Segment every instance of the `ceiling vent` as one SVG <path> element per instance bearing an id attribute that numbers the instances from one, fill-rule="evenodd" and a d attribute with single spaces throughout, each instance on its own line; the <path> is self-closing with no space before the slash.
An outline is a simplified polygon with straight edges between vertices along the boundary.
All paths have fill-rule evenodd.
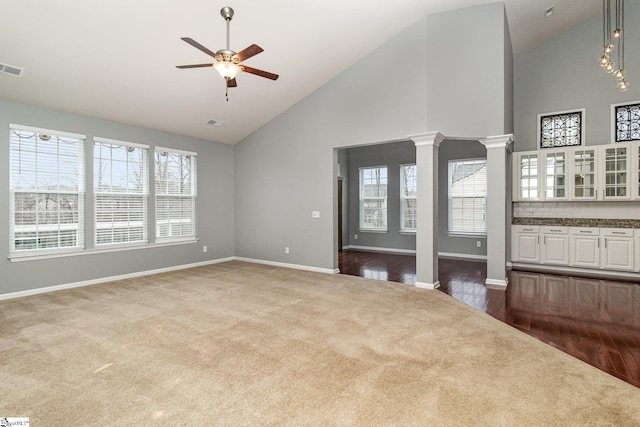
<path id="1" fill-rule="evenodd" d="M 223 122 L 217 120 L 211 119 L 207 121 L 208 122 L 206 123 L 214 126 L 219 127 L 223 125 Z"/>
<path id="2" fill-rule="evenodd" d="M 0 63 L 0 72 L 14 76 L 19 77 L 21 76 L 24 71 L 24 69 L 10 65 Z"/>

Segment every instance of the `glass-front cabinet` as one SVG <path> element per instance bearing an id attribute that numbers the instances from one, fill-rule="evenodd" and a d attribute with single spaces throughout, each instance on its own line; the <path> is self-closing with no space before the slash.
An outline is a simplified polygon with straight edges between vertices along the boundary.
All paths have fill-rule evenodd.
<path id="1" fill-rule="evenodd" d="M 522 154 L 518 156 L 519 174 L 518 172 L 519 181 L 517 186 L 518 190 L 517 199 L 522 200 L 538 200 L 540 191 L 539 186 L 539 180 L 538 153 L 532 154 Z"/>
<path id="2" fill-rule="evenodd" d="M 592 200 L 596 198 L 596 148 L 586 149 L 581 148 L 573 150 L 570 154 L 572 159 L 573 189 L 570 198 L 576 200 Z"/>
<path id="3" fill-rule="evenodd" d="M 630 175 L 629 166 L 632 162 L 629 162 L 630 147 L 627 145 L 616 145 L 614 146 L 606 146 L 602 147 L 603 153 L 602 155 L 604 163 L 603 186 L 603 199 L 609 200 L 612 199 L 630 199 Z"/>
<path id="4" fill-rule="evenodd" d="M 544 158 L 545 200 L 565 200 L 568 196 L 566 186 L 567 165 L 566 162 L 566 151 L 557 151 L 553 152 L 544 152 Z"/>

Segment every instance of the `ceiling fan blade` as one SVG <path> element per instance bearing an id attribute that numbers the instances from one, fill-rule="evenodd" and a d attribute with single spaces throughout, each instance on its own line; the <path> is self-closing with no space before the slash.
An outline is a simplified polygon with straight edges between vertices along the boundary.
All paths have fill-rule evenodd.
<path id="1" fill-rule="evenodd" d="M 212 57 L 215 58 L 216 54 L 210 50 L 189 37 L 182 37 L 181 39 L 186 42 L 200 50 Z"/>
<path id="2" fill-rule="evenodd" d="M 246 72 L 263 77 L 273 80 L 277 80 L 279 76 L 279 75 L 268 72 L 254 68 L 243 65 L 242 64 L 243 71 Z"/>
<path id="3" fill-rule="evenodd" d="M 237 87 L 237 83 L 235 78 L 227 81 L 227 87 Z"/>
<path id="4" fill-rule="evenodd" d="M 198 64 L 186 65 L 182 65 L 176 66 L 176 68 L 183 69 L 195 68 L 206 67 L 212 67 L 213 65 L 213 63 L 206 63 L 202 64 Z"/>
<path id="5" fill-rule="evenodd" d="M 238 58 L 238 62 L 242 62 L 247 59 L 260 53 L 264 50 L 259 46 L 255 44 L 253 44 L 241 51 L 234 56 Z"/>

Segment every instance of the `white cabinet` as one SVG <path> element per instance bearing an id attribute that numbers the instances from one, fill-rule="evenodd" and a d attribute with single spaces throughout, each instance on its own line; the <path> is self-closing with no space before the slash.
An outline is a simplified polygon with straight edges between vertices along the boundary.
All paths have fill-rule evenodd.
<path id="1" fill-rule="evenodd" d="M 540 226 L 524 226 L 514 225 L 512 228 L 512 261 L 517 262 L 536 263 L 540 262 Z"/>
<path id="2" fill-rule="evenodd" d="M 592 268 L 600 268 L 600 230 L 597 228 L 581 228 L 572 227 L 570 233 L 570 265 L 575 267 Z"/>
<path id="3" fill-rule="evenodd" d="M 632 163 L 630 157 L 631 146 L 628 144 L 617 144 L 609 146 L 601 146 L 599 154 L 602 159 L 602 182 L 601 184 L 603 200 L 626 200 L 630 199 L 630 182 L 631 172 L 630 167 Z"/>
<path id="4" fill-rule="evenodd" d="M 604 240 L 602 259 L 602 268 L 606 269 L 630 271 L 634 269 L 634 229 L 616 229 L 606 228 L 601 230 L 601 235 Z"/>
<path id="5" fill-rule="evenodd" d="M 569 151 L 570 163 L 570 168 L 572 179 L 570 189 L 570 200 L 596 200 L 597 183 L 596 179 L 597 163 L 596 156 L 597 150 L 594 148 L 581 148 L 574 149 Z"/>
<path id="6" fill-rule="evenodd" d="M 514 194 L 513 195 L 514 200 L 519 200 L 523 201 L 530 200 L 539 200 L 540 196 L 540 171 L 538 157 L 538 152 L 525 152 L 521 153 L 515 153 L 513 162 L 514 172 L 513 176 L 517 179 L 513 187 Z"/>
<path id="7" fill-rule="evenodd" d="M 568 227 L 541 227 L 542 236 L 541 255 L 541 262 L 544 264 L 559 265 L 569 265 L 569 242 Z"/>
<path id="8" fill-rule="evenodd" d="M 567 179 L 567 150 L 562 150 L 558 151 L 545 151 L 542 156 L 543 177 L 544 181 L 543 196 L 544 200 L 567 200 L 568 196 L 566 183 Z"/>
<path id="9" fill-rule="evenodd" d="M 635 271 L 640 271 L 640 229 L 636 229 L 635 232 Z"/>

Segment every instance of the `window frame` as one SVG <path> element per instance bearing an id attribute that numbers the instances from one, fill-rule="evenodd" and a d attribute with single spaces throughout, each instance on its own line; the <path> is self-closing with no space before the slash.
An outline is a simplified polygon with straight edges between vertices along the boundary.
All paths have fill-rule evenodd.
<path id="1" fill-rule="evenodd" d="M 417 229 L 417 168 L 416 163 L 399 164 L 400 186 L 400 233 L 415 233 Z M 404 172 L 405 169 L 410 167 L 414 168 L 413 176 L 414 180 L 415 194 L 414 196 L 407 196 L 404 179 L 406 175 Z M 406 221 L 405 200 L 415 200 L 415 216 L 413 220 L 416 225 L 415 227 L 406 227 Z"/>
<path id="2" fill-rule="evenodd" d="M 156 146 L 154 150 L 154 177 L 155 199 L 154 220 L 155 218 L 155 238 L 156 242 L 167 242 L 196 241 L 198 233 L 197 222 L 197 153 L 173 148 L 162 147 Z M 191 165 L 189 171 L 190 177 L 189 194 L 182 194 L 183 187 L 180 184 L 179 191 L 181 194 L 173 194 L 163 193 L 159 191 L 162 182 L 158 177 L 158 166 L 159 168 L 158 156 L 164 157 L 163 152 L 181 156 L 187 156 L 191 158 Z M 192 232 L 189 234 L 172 234 L 173 224 L 181 224 L 185 218 L 181 216 L 178 221 L 172 222 L 171 218 L 167 219 L 169 234 L 166 236 L 160 232 L 160 228 L 164 220 L 160 219 L 161 215 L 160 202 L 162 198 L 171 199 L 180 201 L 180 206 L 182 206 L 182 201 L 187 200 L 191 206 L 192 214 L 190 219 Z M 167 217 L 169 211 L 172 209 L 167 209 Z"/>
<path id="3" fill-rule="evenodd" d="M 94 237 L 94 244 L 96 248 L 121 247 L 136 245 L 145 245 L 149 243 L 149 220 L 150 216 L 149 207 L 149 146 L 142 144 L 99 137 L 93 137 L 93 153 L 94 175 L 93 179 Z M 97 187 L 98 172 L 96 169 L 96 154 L 95 149 L 98 144 L 109 145 L 117 147 L 124 147 L 142 150 L 142 156 L 139 172 L 142 178 L 142 188 L 140 192 L 115 192 L 99 191 Z M 98 195 L 106 196 L 110 196 L 121 198 L 141 198 L 142 202 L 141 209 L 139 213 L 141 218 L 142 239 L 102 243 L 99 242 L 99 230 L 106 228 L 98 226 L 99 210 Z M 115 225 L 112 230 L 116 229 Z"/>
<path id="4" fill-rule="evenodd" d="M 9 259 L 13 259 L 60 254 L 66 254 L 86 250 L 85 233 L 85 223 L 84 218 L 85 214 L 86 176 L 86 135 L 9 123 L 9 130 L 9 230 Z M 38 140 L 49 141 L 50 137 L 76 139 L 77 151 L 71 158 L 77 162 L 77 187 L 75 191 L 61 191 L 60 186 L 61 167 L 57 166 L 58 170 L 55 174 L 58 190 L 43 190 L 39 188 L 41 184 L 36 175 L 35 180 L 35 188 L 29 189 L 21 189 L 15 188 L 13 169 L 14 154 L 13 147 L 13 131 L 32 132 Z M 42 194 L 63 195 L 74 195 L 77 199 L 77 221 L 74 225 L 76 231 L 75 236 L 76 244 L 72 246 L 38 247 L 31 249 L 16 249 L 17 230 L 16 219 L 16 193 L 33 193 L 37 197 Z M 34 157 L 33 172 L 41 171 L 42 167 L 38 163 L 38 158 L 43 156 L 43 150 L 38 152 L 37 141 L 34 150 Z M 58 215 L 58 222 L 52 225 L 58 225 L 58 241 L 63 238 L 61 234 L 61 225 L 66 223 L 61 222 Z M 56 150 L 56 164 L 62 159 L 58 146 Z M 35 223 L 35 238 L 39 240 L 38 233 L 43 232 Z M 22 149 L 19 156 L 22 160 L 22 153 L 28 151 Z M 42 154 L 38 157 L 36 153 Z M 34 213 L 38 212 L 37 207 Z M 75 211 L 70 211 L 72 215 Z"/>
<path id="5" fill-rule="evenodd" d="M 543 150 L 546 149 L 571 148 L 585 145 L 585 135 L 586 109 L 584 108 L 553 112 L 537 114 L 537 144 L 538 148 Z M 571 114 L 576 114 L 577 112 L 580 116 L 580 130 L 579 132 L 580 144 L 562 145 L 542 146 L 542 121 L 544 118 L 560 116 Z"/>
<path id="6" fill-rule="evenodd" d="M 636 139 L 618 140 L 618 129 L 617 110 L 619 107 L 632 106 L 638 106 L 640 109 L 640 100 L 636 101 L 628 102 L 613 104 L 611 106 L 611 144 L 620 143 L 633 143 L 640 140 L 640 136 Z M 640 127 L 640 120 L 638 120 L 638 124 Z"/>
<path id="7" fill-rule="evenodd" d="M 486 210 L 487 206 L 486 197 L 488 181 L 485 184 L 485 193 L 483 198 L 482 206 L 483 206 L 482 210 L 484 225 L 484 231 L 475 231 L 452 229 L 453 208 L 452 204 L 454 197 L 452 197 L 453 176 L 452 169 L 452 165 L 455 163 L 472 162 L 483 161 L 485 170 L 487 166 L 487 158 L 468 158 L 466 159 L 452 159 L 448 161 L 447 176 L 448 181 L 447 188 L 447 212 L 448 210 L 447 219 L 447 227 L 448 235 L 453 236 L 470 236 L 475 237 L 487 235 L 487 214 Z M 481 198 L 477 196 L 471 197 L 475 199 Z"/>
<path id="8" fill-rule="evenodd" d="M 365 232 L 388 232 L 388 185 L 389 181 L 388 168 L 386 165 L 380 165 L 378 166 L 364 166 L 359 168 L 359 180 L 358 184 L 359 188 L 359 221 L 358 219 L 359 226 L 359 230 Z M 384 199 L 384 227 L 366 227 L 364 221 L 365 216 L 364 213 L 364 203 L 365 199 L 363 196 L 363 172 L 367 170 L 374 170 L 377 169 L 379 170 L 384 169 L 386 182 L 385 194 L 384 198 L 379 197 L 375 198 L 379 200 Z M 378 193 L 380 192 L 380 188 L 378 186 Z M 366 199 L 375 199 L 370 197 Z"/>

